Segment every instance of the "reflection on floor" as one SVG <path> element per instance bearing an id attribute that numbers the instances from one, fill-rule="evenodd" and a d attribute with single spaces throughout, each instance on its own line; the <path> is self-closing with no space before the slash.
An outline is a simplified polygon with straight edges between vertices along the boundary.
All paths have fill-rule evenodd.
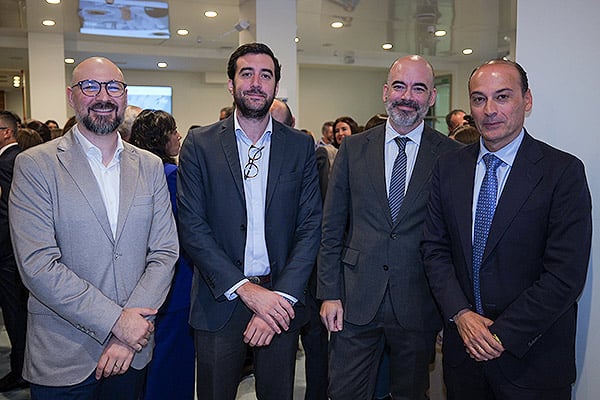
<path id="1" fill-rule="evenodd" d="M 442 387 L 441 364 L 441 354 L 438 346 L 436 357 L 436 362 L 431 368 L 431 383 L 430 400 L 443 400 L 444 398 Z M 8 372 L 10 348 L 5 328 L 0 313 L 0 378 Z M 305 389 L 304 368 L 304 355 L 302 349 L 298 353 L 297 362 L 294 400 L 303 400 Z M 252 400 L 256 399 L 254 389 L 254 379 L 250 377 L 241 382 L 236 400 Z M 30 400 L 29 389 L 24 389 L 5 393 L 0 393 L 0 400 Z M 175 396 L 172 400 L 178 400 Z"/>

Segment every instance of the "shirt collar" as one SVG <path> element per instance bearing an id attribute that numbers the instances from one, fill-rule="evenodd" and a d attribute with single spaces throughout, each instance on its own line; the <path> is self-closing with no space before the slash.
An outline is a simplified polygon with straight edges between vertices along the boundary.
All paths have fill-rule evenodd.
<path id="1" fill-rule="evenodd" d="M 238 121 L 237 116 L 237 108 L 234 112 L 234 128 L 237 136 L 249 145 L 251 146 L 252 142 L 248 137 L 242 128 Z M 259 147 L 263 144 L 269 139 L 272 134 L 273 125 L 272 118 L 269 114 L 269 120 L 264 132 L 254 146 Z"/>
<path id="2" fill-rule="evenodd" d="M 518 136 L 512 141 L 508 144 L 499 150 L 495 152 L 490 152 L 485 146 L 482 138 L 480 138 L 480 149 L 477 161 L 478 164 L 487 153 L 492 153 L 500 159 L 506 164 L 512 167 L 518 150 L 523 140 L 524 136 L 524 129 L 522 129 Z"/>
<path id="3" fill-rule="evenodd" d="M 84 151 L 87 156 L 91 156 L 100 157 L 100 161 L 102 159 L 102 155 L 101 150 L 87 139 L 80 131 L 77 124 L 73 126 L 73 133 L 75 138 L 81 145 Z M 122 152 L 124 148 L 123 142 L 119 133 L 117 131 L 117 145 L 114 156 L 113 155 L 113 160 L 119 160 Z"/>
<path id="4" fill-rule="evenodd" d="M 386 130 L 385 144 L 387 144 L 393 140 L 397 137 L 407 137 L 413 142 L 419 146 L 421 139 L 424 128 L 424 120 L 415 128 L 411 131 L 404 135 L 400 135 L 399 133 L 395 131 L 388 119 L 386 122 L 386 127 L 385 132 Z"/>

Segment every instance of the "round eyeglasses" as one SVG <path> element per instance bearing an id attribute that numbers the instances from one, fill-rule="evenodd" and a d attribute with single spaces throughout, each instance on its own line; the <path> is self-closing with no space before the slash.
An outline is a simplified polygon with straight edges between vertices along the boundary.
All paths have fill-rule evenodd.
<path id="1" fill-rule="evenodd" d="M 90 97 L 95 97 L 100 93 L 102 89 L 102 85 L 104 85 L 106 90 L 107 94 L 112 97 L 121 97 L 125 92 L 127 85 L 126 83 L 114 80 L 106 82 L 101 82 L 94 80 L 83 80 L 78 82 L 70 88 L 78 86 L 84 95 Z"/>

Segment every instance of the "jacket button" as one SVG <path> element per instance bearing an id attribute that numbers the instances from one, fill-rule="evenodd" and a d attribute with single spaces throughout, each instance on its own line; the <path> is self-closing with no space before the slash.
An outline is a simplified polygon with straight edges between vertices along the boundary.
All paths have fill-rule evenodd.
<path id="1" fill-rule="evenodd" d="M 242 263 L 240 260 L 236 260 L 235 265 L 239 267 L 240 265 L 241 267 Z"/>
<path id="2" fill-rule="evenodd" d="M 390 238 L 394 240 L 398 238 L 398 234 L 395 233 L 391 233 L 390 236 Z"/>
<path id="3" fill-rule="evenodd" d="M 386 272 L 387 271 L 389 270 L 389 266 L 388 265 L 384 265 L 383 268 Z"/>
<path id="4" fill-rule="evenodd" d="M 245 224 L 241 224 L 240 226 L 240 230 L 243 231 L 247 230 L 246 229 L 246 225 Z"/>

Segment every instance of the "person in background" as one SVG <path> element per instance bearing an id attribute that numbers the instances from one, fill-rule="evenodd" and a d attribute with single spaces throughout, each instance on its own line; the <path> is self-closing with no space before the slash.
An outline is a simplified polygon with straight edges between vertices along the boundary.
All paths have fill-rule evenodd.
<path id="1" fill-rule="evenodd" d="M 128 105 L 125 110 L 125 112 L 123 120 L 117 129 L 123 141 L 129 142 L 133 122 L 142 110 L 143 109 L 139 107 L 134 105 Z"/>
<path id="2" fill-rule="evenodd" d="M 22 150 L 25 150 L 36 145 L 43 143 L 43 140 L 37 131 L 29 128 L 19 128 L 17 134 L 17 142 Z"/>
<path id="3" fill-rule="evenodd" d="M 210 126 L 194 129 L 188 133 L 182 147 L 178 180 L 178 207 L 182 245 L 195 265 L 190 323 L 194 327 L 197 358 L 197 398 L 213 400 L 235 400 L 248 342 L 254 349 L 254 370 L 257 398 L 270 400 L 292 400 L 294 388 L 294 374 L 300 329 L 306 322 L 305 289 L 314 264 L 320 238 L 321 205 L 314 151 L 314 142 L 311 138 L 276 121 L 269 115 L 269 108 L 277 93 L 281 71 L 281 66 L 269 47 L 260 43 L 249 43 L 236 48 L 228 62 L 228 88 L 236 104 L 233 115 Z"/>
<path id="4" fill-rule="evenodd" d="M 444 320 L 443 363 L 448 399 L 571 400 L 572 385 L 576 378 L 575 347 L 577 320 L 577 300 L 584 286 L 588 268 L 592 233 L 591 199 L 583 164 L 579 159 L 533 138 L 524 127 L 525 116 L 532 110 L 533 100 L 525 70 L 513 61 L 498 59 L 484 63 L 475 69 L 469 79 L 471 114 L 481 134 L 481 141 L 441 157 L 433 172 L 431 194 L 421 247 L 426 271 L 431 289 L 442 311 Z"/>
<path id="5" fill-rule="evenodd" d="M 175 268 L 175 273 L 170 291 L 165 302 L 160 308 L 155 321 L 155 345 L 152 360 L 148 367 L 144 396 L 145 400 L 159 400 L 171 398 L 175 392 L 179 400 L 194 399 L 194 373 L 195 367 L 193 335 L 192 330 L 188 323 L 192 277 L 192 269 L 184 254 L 180 252 L 180 256 Z M 181 136 L 177 128 L 175 119 L 167 112 L 159 110 L 143 110 L 134 121 L 131 130 L 130 144 L 149 151 L 160 157 L 163 162 L 173 212 L 177 220 L 176 190 L 177 168 L 176 158 L 179 153 Z"/>
<path id="6" fill-rule="evenodd" d="M 73 116 L 69 118 L 68 118 L 63 127 L 63 135 L 65 134 L 77 123 L 76 118 L 77 117 Z"/>
<path id="7" fill-rule="evenodd" d="M 272 117 L 279 122 L 292 128 L 296 127 L 295 126 L 295 118 L 292 113 L 287 103 L 279 99 L 274 99 L 269 111 L 270 111 Z"/>
<path id="8" fill-rule="evenodd" d="M 334 121 L 333 127 L 334 135 L 334 139 L 333 143 L 336 148 L 339 148 L 344 137 L 352 135 L 359 133 L 359 128 L 357 122 L 352 118 L 348 116 L 341 116 Z"/>
<path id="9" fill-rule="evenodd" d="M 346 137 L 342 142 L 334 164 L 325 200 L 321 246 L 318 259 L 318 281 L 317 296 L 322 300 L 321 317 L 330 333 L 329 395 L 332 400 L 371 399 L 374 393 L 379 365 L 384 348 L 388 348 L 390 356 L 390 390 L 393 398 L 426 400 L 429 386 L 429 364 L 433 360 L 437 333 L 441 328 L 440 316 L 428 286 L 419 251 L 430 181 L 431 170 L 439 155 L 458 146 L 455 142 L 424 124 L 424 118 L 436 99 L 433 68 L 423 57 L 413 55 L 397 59 L 390 68 L 382 95 L 389 117 L 387 122 L 361 134 Z"/>
<path id="10" fill-rule="evenodd" d="M 57 122 L 54 120 L 49 119 L 44 123 L 50 130 L 55 129 L 60 129 L 60 128 Z"/>
<path id="11" fill-rule="evenodd" d="M 17 155 L 9 204 L 11 235 L 17 264 L 24 283 L 29 291 L 27 338 L 23 376 L 30 383 L 31 400 L 65 399 L 137 400 L 142 393 L 146 368 L 152 357 L 154 316 L 168 293 L 179 251 L 177 233 L 162 164 L 157 156 L 122 141 L 117 131 L 127 103 L 126 88 L 122 72 L 114 63 L 104 57 L 90 57 L 76 66 L 66 92 L 69 103 L 75 112 L 77 124 L 63 137 L 31 148 Z"/>
<path id="12" fill-rule="evenodd" d="M 464 110 L 460 109 L 454 109 L 447 114 L 445 118 L 448 130 L 449 136 L 452 135 L 453 131 L 459 127 L 463 125 L 468 123 L 464 118 L 466 114 Z"/>
<path id="13" fill-rule="evenodd" d="M 27 300 L 28 294 L 20 277 L 11 242 L 11 237 L 9 227 L 9 217 L 8 202 L 13 180 L 13 170 L 16 156 L 22 151 L 18 143 L 17 122 L 12 112 L 1 110 L 0 115 L 0 306 L 10 345 L 10 367 L 8 373 L 0 379 L 0 392 L 5 392 L 17 389 L 27 388 L 28 384 L 22 377 L 25 350 L 27 319 Z"/>
<path id="14" fill-rule="evenodd" d="M 42 138 L 44 142 L 50 141 L 52 139 L 52 135 L 50 129 L 45 124 L 38 120 L 30 120 L 26 125 L 27 128 L 37 131 Z"/>
<path id="15" fill-rule="evenodd" d="M 333 145 L 334 136 L 333 129 L 333 121 L 327 121 L 323 123 L 321 133 L 322 131 L 322 135 L 318 143 L 317 142 L 317 147 L 321 147 L 329 145 Z"/>
<path id="16" fill-rule="evenodd" d="M 234 108 L 233 106 L 229 106 L 227 107 L 223 107 L 220 111 L 219 116 L 219 120 L 223 120 L 227 118 L 233 113 Z"/>

